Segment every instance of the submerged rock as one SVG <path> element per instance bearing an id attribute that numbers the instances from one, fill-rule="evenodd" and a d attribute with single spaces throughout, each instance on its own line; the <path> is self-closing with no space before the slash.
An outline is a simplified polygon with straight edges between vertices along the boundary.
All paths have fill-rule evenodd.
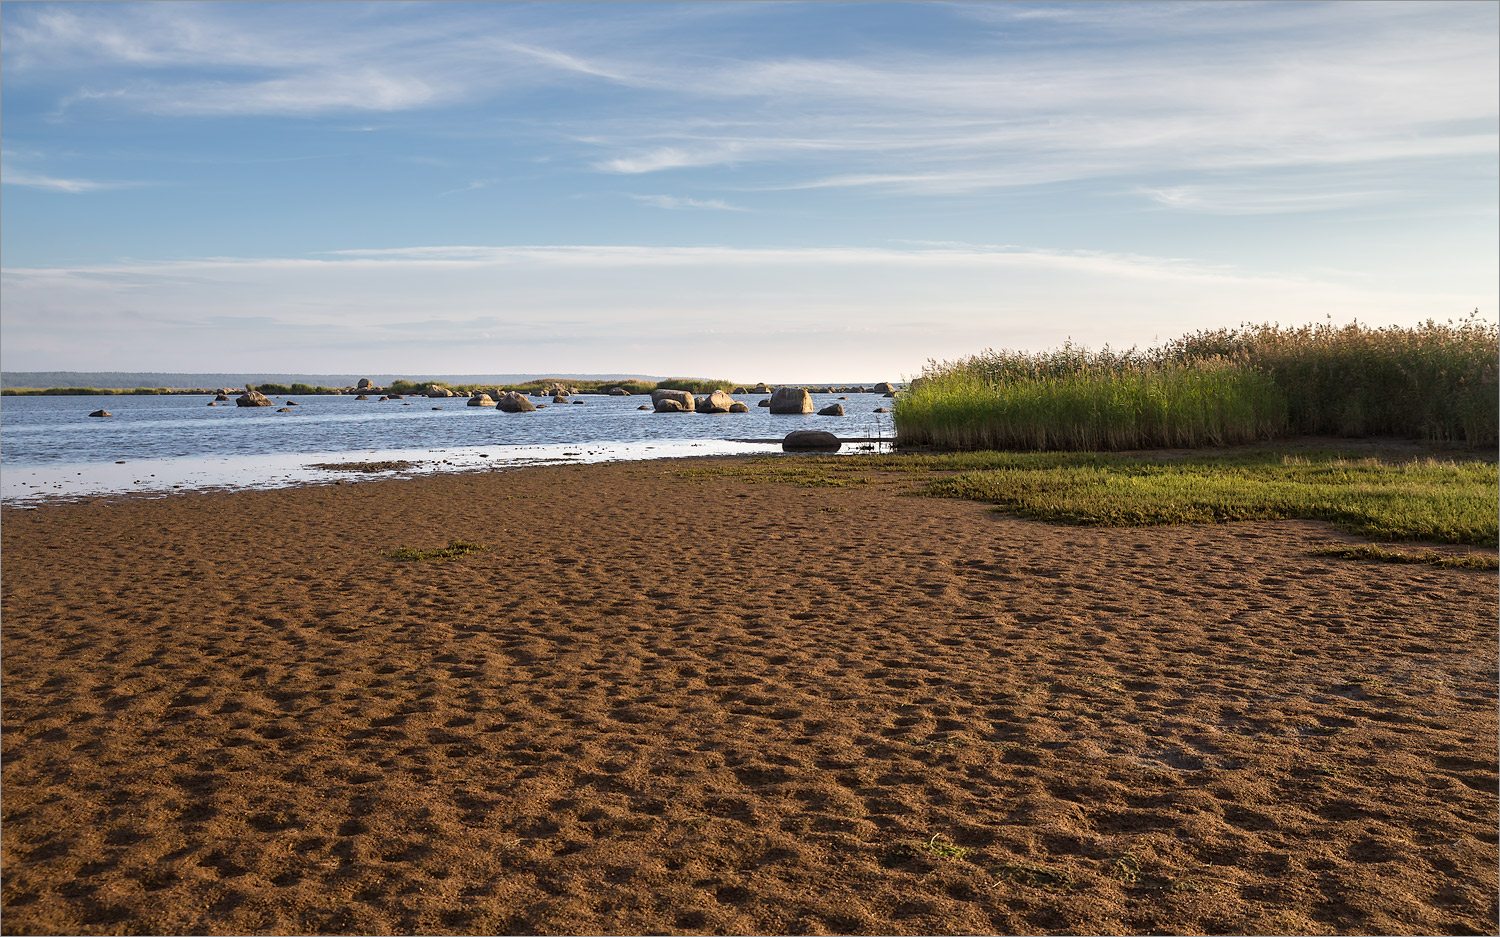
<path id="1" fill-rule="evenodd" d="M 783 451 L 836 451 L 842 446 L 839 439 L 831 433 L 812 430 L 798 430 L 787 434 L 783 441 Z"/>
<path id="2" fill-rule="evenodd" d="M 90 417 L 110 417 L 113 415 L 107 411 L 102 409 L 91 412 L 87 415 Z"/>

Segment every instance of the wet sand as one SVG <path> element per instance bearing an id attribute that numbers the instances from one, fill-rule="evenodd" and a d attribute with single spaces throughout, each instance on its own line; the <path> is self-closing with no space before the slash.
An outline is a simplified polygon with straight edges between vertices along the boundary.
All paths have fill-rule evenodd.
<path id="1" fill-rule="evenodd" d="M 978 504 L 908 497 L 905 477 L 834 490 L 682 474 L 691 463 L 654 461 L 66 505 L 0 512 L 3 541 L 3 796 L 0 800 L 0 925 L 5 933 L 725 932 L 730 933 L 1496 933 L 1497 916 L 1496 574 L 1307 556 L 1314 546 L 1355 539 L 1314 522 L 1123 530 L 1072 528 L 1003 517 Z M 462 559 L 398 562 L 392 547 L 439 547 L 457 538 L 489 547 Z"/>

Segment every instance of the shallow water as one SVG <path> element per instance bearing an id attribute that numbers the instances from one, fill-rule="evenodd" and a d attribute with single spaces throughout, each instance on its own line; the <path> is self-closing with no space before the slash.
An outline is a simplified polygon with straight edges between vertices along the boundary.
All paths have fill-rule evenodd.
<path id="1" fill-rule="evenodd" d="M 0 398 L 0 499 L 10 502 L 129 493 L 154 493 L 213 488 L 262 488 L 333 480 L 382 477 L 311 467 L 319 463 L 407 461 L 415 464 L 397 474 L 485 470 L 519 466 L 709 455 L 781 452 L 775 441 L 794 429 L 825 429 L 843 438 L 894 439 L 890 415 L 872 412 L 891 402 L 876 394 L 813 394 L 816 408 L 842 401 L 846 417 L 772 415 L 754 404 L 764 396 L 743 395 L 752 412 L 741 414 L 663 414 L 637 410 L 649 397 L 578 396 L 579 404 L 550 404 L 534 413 L 508 414 L 491 407 L 468 407 L 464 398 L 357 401 L 354 395 L 273 397 L 276 407 L 239 408 L 231 401 L 208 407 L 213 396 L 49 396 Z M 112 416 L 92 419 L 87 414 L 102 407 Z M 291 399 L 298 404 L 286 413 L 275 412 Z M 843 452 L 866 451 L 847 444 Z"/>

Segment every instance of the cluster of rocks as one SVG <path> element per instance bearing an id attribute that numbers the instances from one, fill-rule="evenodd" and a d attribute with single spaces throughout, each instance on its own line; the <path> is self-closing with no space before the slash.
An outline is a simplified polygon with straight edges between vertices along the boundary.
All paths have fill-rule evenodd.
<path id="1" fill-rule="evenodd" d="M 804 389 L 811 393 L 830 394 L 855 394 L 878 393 L 888 397 L 895 397 L 899 392 L 899 388 L 889 382 L 882 382 L 868 388 L 862 385 L 810 387 Z M 733 394 L 772 394 L 780 388 L 760 383 L 750 388 L 741 386 L 733 389 Z"/>
<path id="2" fill-rule="evenodd" d="M 652 407 L 656 412 L 664 413 L 692 412 L 713 414 L 718 413 L 740 413 L 749 412 L 749 406 L 735 399 L 720 389 L 705 395 L 695 395 L 686 390 L 658 389 L 651 393 Z"/>
<path id="3" fill-rule="evenodd" d="M 816 414 L 824 416 L 845 416 L 846 412 L 842 404 L 835 402 L 815 411 L 811 393 L 882 393 L 887 397 L 895 397 L 899 391 L 891 383 L 883 382 L 870 389 L 860 386 L 819 388 L 773 387 L 760 383 L 751 388 L 737 387 L 732 394 L 766 394 L 767 398 L 758 402 L 758 406 L 768 408 L 772 414 Z M 637 408 L 664 413 L 690 412 L 716 414 L 749 412 L 749 406 L 720 389 L 701 396 L 685 390 L 659 389 L 651 392 L 652 405 Z M 495 406 L 501 412 L 532 412 L 544 405 L 533 404 L 526 394 L 516 391 L 458 391 L 430 383 L 418 395 L 433 399 L 456 397 L 467 398 L 467 405 L 477 407 Z M 558 383 L 535 393 L 540 397 L 550 396 L 555 404 L 584 404 L 582 400 L 570 399 L 579 389 Z M 238 407 L 261 407 L 274 405 L 267 396 L 248 385 L 234 401 Z M 380 391 L 369 379 L 362 378 L 351 391 Z M 610 396 L 633 396 L 630 390 L 617 386 L 606 391 Z M 229 400 L 230 389 L 221 389 L 211 405 Z M 401 393 L 380 396 L 381 401 L 403 399 Z M 369 400 L 368 394 L 359 393 L 356 399 Z M 885 408 L 877 408 L 874 412 L 890 412 Z"/>

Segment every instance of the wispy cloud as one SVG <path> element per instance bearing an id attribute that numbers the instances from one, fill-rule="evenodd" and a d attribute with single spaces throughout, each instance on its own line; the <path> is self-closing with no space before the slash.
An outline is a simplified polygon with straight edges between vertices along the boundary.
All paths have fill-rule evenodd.
<path id="1" fill-rule="evenodd" d="M 0 184 L 13 185 L 71 194 L 77 194 L 102 190 L 134 187 L 138 183 L 109 182 L 72 178 L 63 178 L 17 169 L 8 164 L 0 164 Z"/>
<path id="2" fill-rule="evenodd" d="M 1065 5 L 1006 4 L 932 6 L 933 16 L 973 20 L 962 45 L 938 51 L 875 43 L 837 53 L 790 55 L 703 39 L 701 18 L 721 13 L 669 7 L 634 9 L 601 27 L 591 20 L 539 23 L 528 8 L 400 5 L 298 7 L 296 16 L 252 14 L 239 5 L 151 4 L 21 9 L 6 20 L 7 69 L 20 76 L 68 67 L 84 82 L 65 99 L 172 115 L 394 113 L 504 99 L 574 83 L 617 91 L 608 113 L 564 108 L 548 115 L 547 127 L 583 150 L 583 162 L 601 172 L 634 175 L 711 167 L 769 166 L 785 188 L 867 188 L 900 193 L 963 193 L 1053 181 L 1274 166 L 1324 166 L 1496 153 L 1496 10 L 1490 3 Z M 782 10 L 748 10 L 769 22 Z M 724 15 L 748 12 L 729 4 Z"/>
<path id="3" fill-rule="evenodd" d="M 718 199 L 701 200 L 688 197 L 681 197 L 665 195 L 641 195 L 631 194 L 630 198 L 656 207 L 671 210 L 707 210 L 730 211 L 747 211 L 747 208 L 730 204 Z"/>

